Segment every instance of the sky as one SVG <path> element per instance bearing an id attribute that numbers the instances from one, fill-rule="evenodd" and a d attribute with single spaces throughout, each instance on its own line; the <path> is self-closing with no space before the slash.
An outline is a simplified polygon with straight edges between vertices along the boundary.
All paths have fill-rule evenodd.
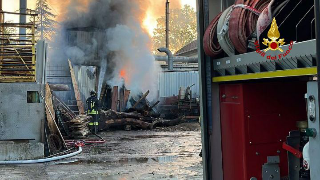
<path id="1" fill-rule="evenodd" d="M 151 36 L 153 35 L 153 29 L 157 27 L 156 19 L 160 17 L 156 16 L 155 16 L 150 13 L 147 12 L 147 16 L 143 22 L 144 26 L 147 26 L 148 31 Z M 13 12 L 18 10 L 19 8 L 19 0 L 2 0 L 3 2 L 3 10 L 6 11 Z M 54 15 L 55 14 L 59 14 L 60 9 L 59 8 L 59 4 L 63 3 L 61 2 L 67 2 L 64 0 L 48 0 L 49 4 L 53 10 Z M 182 5 L 189 5 L 195 9 L 196 9 L 196 0 L 180 0 Z M 18 22 L 19 20 L 19 16 L 17 15 L 6 15 L 5 17 L 5 21 L 9 21 Z M 28 9 L 35 9 L 36 0 L 27 0 L 28 5 Z M 165 0 L 154 0 L 157 1 L 163 1 L 165 4 Z M 60 3 L 58 2 L 61 1 Z"/>

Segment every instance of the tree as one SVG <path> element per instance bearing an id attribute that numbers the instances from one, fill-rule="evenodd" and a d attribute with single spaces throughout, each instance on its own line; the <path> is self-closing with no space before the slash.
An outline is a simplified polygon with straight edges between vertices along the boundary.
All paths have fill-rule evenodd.
<path id="1" fill-rule="evenodd" d="M 197 26 L 196 13 L 194 9 L 189 5 L 185 5 L 182 9 L 174 9 L 170 10 L 170 18 L 169 25 L 170 33 L 169 38 L 170 46 L 170 50 L 174 53 L 186 45 L 197 39 Z M 161 16 L 163 17 L 157 19 L 157 27 L 154 31 L 153 42 L 154 53 L 159 55 L 157 49 L 161 47 L 165 47 L 166 42 L 165 23 L 165 16 Z"/>
<path id="2" fill-rule="evenodd" d="M 3 32 L 4 30 L 3 34 L 15 34 L 17 31 L 18 30 L 14 27 L 3 27 Z M 7 21 L 4 23 L 13 23 L 13 21 Z"/>
<path id="3" fill-rule="evenodd" d="M 51 9 L 47 0 L 37 0 L 36 5 L 36 11 L 40 14 L 37 16 L 36 23 L 37 28 L 38 26 L 37 37 L 38 37 L 42 38 L 40 39 L 51 40 L 51 38 L 54 34 L 57 23 L 54 19 L 56 16 L 56 15 L 52 13 L 52 9 Z"/>
<path id="4" fill-rule="evenodd" d="M 3 34 L 16 34 L 17 33 L 17 29 L 13 27 L 3 27 Z M 5 39 L 7 39 L 11 36 L 9 35 L 4 35 L 3 38 Z M 7 21 L 4 23 L 14 23 L 11 21 Z M 1 27 L 0 30 L 2 30 Z"/>

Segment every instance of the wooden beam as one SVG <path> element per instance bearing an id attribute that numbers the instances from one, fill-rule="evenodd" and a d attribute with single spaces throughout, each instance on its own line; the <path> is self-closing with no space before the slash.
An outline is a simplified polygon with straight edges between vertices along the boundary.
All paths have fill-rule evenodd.
<path id="1" fill-rule="evenodd" d="M 112 97 L 111 109 L 115 111 L 117 111 L 118 97 L 118 86 L 114 86 L 113 88 Z"/>
<path id="2" fill-rule="evenodd" d="M 126 108 L 129 98 L 130 94 L 131 91 L 126 89 L 125 88 L 124 95 L 124 105 L 125 107 L 123 108 Z"/>
<path id="3" fill-rule="evenodd" d="M 138 101 L 134 104 L 132 108 L 133 108 L 133 109 L 137 107 L 140 102 L 147 97 L 150 91 L 148 90 Z"/>
<path id="4" fill-rule="evenodd" d="M 120 112 L 124 110 L 124 92 L 125 88 L 123 86 L 121 89 L 120 87 L 119 101 L 120 106 L 119 110 Z"/>
<path id="5" fill-rule="evenodd" d="M 69 64 L 70 72 L 72 80 L 73 88 L 74 88 L 75 96 L 77 103 L 78 108 L 79 110 L 79 114 L 85 114 L 84 107 L 83 103 L 81 99 L 80 93 L 74 71 L 70 60 L 68 60 Z"/>
<path id="6" fill-rule="evenodd" d="M 70 87 L 68 85 L 64 84 L 51 84 L 49 85 L 51 90 L 54 91 L 70 91 Z"/>
<path id="7" fill-rule="evenodd" d="M 55 113 L 53 105 L 52 96 L 52 94 L 50 88 L 48 84 L 46 84 L 45 87 L 45 106 L 47 121 L 50 132 L 50 134 L 54 134 L 58 135 L 64 147 L 65 149 L 66 147 L 66 145 L 62 135 L 55 121 Z"/>

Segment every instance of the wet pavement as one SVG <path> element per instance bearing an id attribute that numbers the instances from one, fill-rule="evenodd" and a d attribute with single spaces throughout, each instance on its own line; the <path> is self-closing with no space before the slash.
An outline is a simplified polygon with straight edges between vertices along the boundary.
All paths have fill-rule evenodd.
<path id="1" fill-rule="evenodd" d="M 104 132 L 100 134 L 106 141 L 106 143 L 92 146 L 85 146 L 82 154 L 62 161 L 46 163 L 47 164 L 25 165 L 20 165 L 0 166 L 0 179 L 98 179 L 122 180 L 137 179 L 202 179 L 202 159 L 198 156 L 201 149 L 201 135 L 198 125 L 193 125 L 186 128 L 181 125 L 174 129 L 158 129 L 150 131 L 122 131 Z"/>

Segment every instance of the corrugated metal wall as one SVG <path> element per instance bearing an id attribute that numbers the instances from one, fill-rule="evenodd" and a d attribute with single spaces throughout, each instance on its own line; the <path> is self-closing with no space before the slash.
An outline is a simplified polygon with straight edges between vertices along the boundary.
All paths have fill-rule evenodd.
<path id="1" fill-rule="evenodd" d="M 69 69 L 67 63 L 59 65 L 51 63 L 51 65 L 49 61 L 49 64 L 47 64 L 47 68 L 46 78 L 48 83 L 51 84 L 65 84 L 69 86 L 72 90 L 72 83 Z M 61 100 L 68 104 L 68 100 L 75 99 L 74 95 L 73 90 L 71 91 L 60 91 L 54 92 Z"/>
<path id="2" fill-rule="evenodd" d="M 179 88 L 181 87 L 185 87 L 185 88 L 193 84 L 195 84 L 196 85 L 191 88 L 193 95 L 193 97 L 199 97 L 199 75 L 198 71 L 188 71 L 184 72 L 163 72 L 159 73 L 159 82 L 158 86 L 159 90 L 159 96 L 160 98 L 173 96 L 179 94 Z"/>
<path id="3" fill-rule="evenodd" d="M 92 66 L 74 66 L 74 70 L 78 83 L 79 90 L 81 94 L 82 101 L 85 103 L 87 98 L 90 97 L 90 91 L 94 90 L 95 92 L 96 82 L 96 68 Z"/>
<path id="4" fill-rule="evenodd" d="M 71 91 L 66 91 L 68 92 L 63 91 L 59 92 L 54 92 L 57 96 L 67 104 L 74 104 L 70 101 L 74 101 L 75 99 L 70 72 L 68 66 L 53 65 L 47 67 L 47 82 L 53 84 L 67 84 L 71 89 Z M 86 99 L 90 96 L 90 92 L 91 90 L 95 90 L 96 84 L 96 68 L 92 66 L 73 66 L 74 70 L 76 78 L 77 78 L 79 90 L 80 92 L 82 101 L 85 103 Z"/>

